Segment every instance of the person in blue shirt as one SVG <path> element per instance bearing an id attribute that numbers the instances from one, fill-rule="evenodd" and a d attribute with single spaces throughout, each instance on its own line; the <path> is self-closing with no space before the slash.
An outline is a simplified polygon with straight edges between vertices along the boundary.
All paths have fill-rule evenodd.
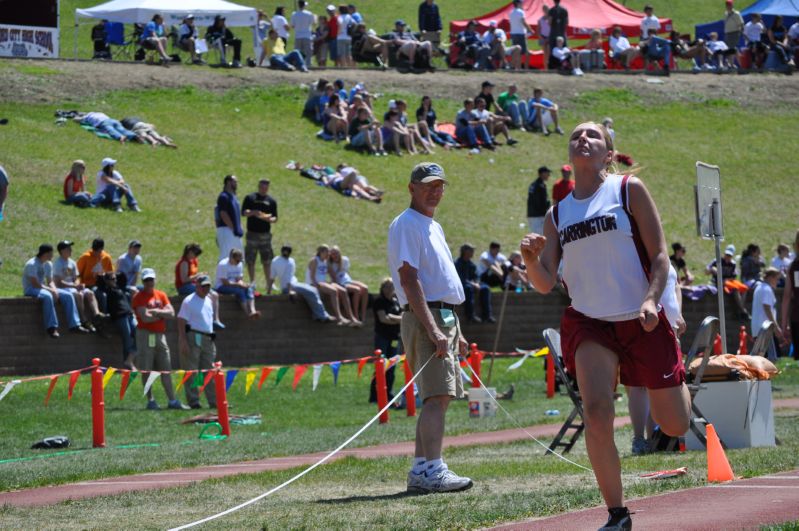
<path id="1" fill-rule="evenodd" d="M 217 243 L 220 253 L 219 261 L 227 258 L 233 249 L 243 249 L 241 238 L 243 234 L 241 223 L 241 208 L 236 195 L 237 185 L 237 178 L 233 175 L 229 175 L 224 178 L 223 185 L 223 191 L 219 194 L 215 211 L 215 222 L 217 229 Z"/>
<path id="2" fill-rule="evenodd" d="M 355 24 L 362 24 L 364 19 L 362 15 L 358 12 L 356 6 L 353 4 L 348 4 L 349 14 Z"/>
<path id="3" fill-rule="evenodd" d="M 116 270 L 125 274 L 127 282 L 126 286 L 119 286 L 125 288 L 130 292 L 131 296 L 135 296 L 139 289 L 137 286 L 139 275 L 142 269 L 142 258 L 140 254 L 142 245 L 139 241 L 134 239 L 129 242 L 128 251 L 120 256 L 117 261 Z"/>
<path id="4" fill-rule="evenodd" d="M 533 96 L 528 103 L 528 130 L 537 131 L 541 131 L 545 136 L 549 136 L 551 133 L 548 128 L 549 124 L 554 124 L 556 133 L 563 135 L 564 133 L 559 125 L 558 118 L 558 105 L 548 99 L 543 97 L 543 91 L 539 88 L 535 88 L 533 92 Z"/>
<path id="5" fill-rule="evenodd" d="M 155 14 L 150 22 L 148 22 L 145 26 L 140 39 L 140 43 L 142 47 L 148 50 L 157 50 L 161 58 L 161 64 L 168 67 L 171 58 L 166 54 L 167 40 L 166 33 L 163 24 L 163 17 L 159 14 Z"/>

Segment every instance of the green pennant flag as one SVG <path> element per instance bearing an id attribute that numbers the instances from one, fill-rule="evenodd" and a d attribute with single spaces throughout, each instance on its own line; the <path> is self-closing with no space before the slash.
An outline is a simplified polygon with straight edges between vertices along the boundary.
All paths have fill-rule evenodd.
<path id="1" fill-rule="evenodd" d="M 129 386 L 134 381 L 139 374 L 139 372 L 135 371 L 131 371 L 129 381 Z"/>
<path id="2" fill-rule="evenodd" d="M 195 375 L 193 380 L 191 383 L 190 387 L 194 388 L 198 388 L 202 386 L 204 381 L 204 376 L 202 372 L 198 370 Z"/>
<path id="3" fill-rule="evenodd" d="M 277 386 L 280 382 L 283 377 L 287 372 L 289 370 L 289 366 L 279 367 L 277 374 L 276 375 L 276 381 L 275 386 Z"/>

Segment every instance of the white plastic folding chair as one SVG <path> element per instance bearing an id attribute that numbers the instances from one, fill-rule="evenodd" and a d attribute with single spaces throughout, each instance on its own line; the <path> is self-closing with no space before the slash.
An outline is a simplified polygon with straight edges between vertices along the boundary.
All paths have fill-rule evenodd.
<path id="1" fill-rule="evenodd" d="M 582 400 L 576 383 L 576 379 L 567 373 L 563 365 L 560 333 L 552 328 L 548 328 L 542 333 L 551 355 L 550 359 L 554 360 L 554 366 L 561 381 L 573 403 L 574 407 L 550 445 L 546 454 L 554 453 L 558 448 L 562 448 L 562 454 L 568 453 L 579 439 L 585 428 L 582 405 Z M 568 434 L 571 429 L 572 433 Z"/>
<path id="2" fill-rule="evenodd" d="M 755 356 L 762 356 L 767 357 L 769 348 L 773 343 L 773 337 L 775 332 L 776 326 L 774 322 L 767 320 L 762 325 L 761 329 L 751 349 L 750 355 Z"/>

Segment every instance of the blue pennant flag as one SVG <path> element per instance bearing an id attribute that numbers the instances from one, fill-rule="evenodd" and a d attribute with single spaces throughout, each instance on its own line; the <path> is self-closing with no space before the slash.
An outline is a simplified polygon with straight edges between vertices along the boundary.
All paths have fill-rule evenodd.
<path id="1" fill-rule="evenodd" d="M 240 370 L 228 370 L 226 373 L 226 382 L 225 387 L 226 391 L 228 391 L 232 384 L 239 371 Z"/>
<path id="2" fill-rule="evenodd" d="M 337 381 L 340 368 L 342 364 L 339 360 L 330 364 L 330 367 L 333 373 L 334 383 L 334 385 L 337 385 Z"/>

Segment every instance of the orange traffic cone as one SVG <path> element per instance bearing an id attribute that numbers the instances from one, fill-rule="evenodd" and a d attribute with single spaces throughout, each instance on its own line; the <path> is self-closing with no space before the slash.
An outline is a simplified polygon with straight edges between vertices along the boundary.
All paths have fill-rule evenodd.
<path id="1" fill-rule="evenodd" d="M 717 434 L 712 424 L 707 424 L 706 430 L 707 448 L 707 460 L 708 482 L 724 482 L 734 480 L 734 475 Z"/>

